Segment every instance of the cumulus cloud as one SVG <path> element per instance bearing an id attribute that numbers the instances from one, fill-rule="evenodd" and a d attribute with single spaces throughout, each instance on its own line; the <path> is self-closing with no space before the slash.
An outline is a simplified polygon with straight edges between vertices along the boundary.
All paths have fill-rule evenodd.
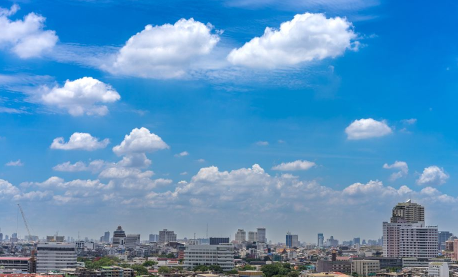
<path id="1" fill-rule="evenodd" d="M 424 169 L 424 170 L 421 175 L 417 180 L 417 184 L 420 185 L 439 185 L 443 184 L 448 180 L 449 176 L 447 173 L 445 173 L 444 169 L 434 165 L 435 166 L 430 166 Z"/>
<path id="2" fill-rule="evenodd" d="M 407 119 L 401 120 L 402 123 L 406 125 L 412 125 L 416 123 L 417 121 L 417 119 L 415 118 L 410 118 L 412 119 Z"/>
<path id="3" fill-rule="evenodd" d="M 352 24 L 344 18 L 338 17 L 332 18 L 328 18 L 323 14 L 304 13 L 295 15 L 291 21 L 283 22 L 278 30 L 267 27 L 261 37 L 255 37 L 240 48 L 232 50 L 227 58 L 229 62 L 235 65 L 257 68 L 275 68 L 289 66 L 293 66 L 305 62 L 309 62 L 315 60 L 322 60 L 326 58 L 334 58 L 343 54 L 348 49 L 356 49 L 358 43 L 354 41 L 357 36 L 354 32 Z"/>
<path id="4" fill-rule="evenodd" d="M 161 79 L 174 78 L 179 78 L 185 76 L 191 65 L 197 61 L 201 57 L 209 54 L 219 40 L 219 36 L 212 33 L 213 26 L 209 24 L 206 25 L 191 18 L 190 20 L 182 19 L 178 20 L 175 24 L 166 24 L 159 26 L 147 25 L 144 30 L 131 37 L 116 56 L 113 64 L 102 66 L 107 70 L 113 73 L 148 78 L 157 78 Z"/>
<path id="5" fill-rule="evenodd" d="M 190 154 L 186 151 L 183 151 L 183 152 L 176 154 L 175 153 L 175 157 L 184 157 L 189 155 Z"/>
<path id="6" fill-rule="evenodd" d="M 353 121 L 345 130 L 348 140 L 357 140 L 366 139 L 385 136 L 391 134 L 392 130 L 385 121 L 378 121 L 371 118 L 366 119 L 362 119 Z"/>
<path id="7" fill-rule="evenodd" d="M 396 172 L 391 174 L 390 179 L 392 181 L 393 181 L 402 177 L 406 176 L 408 173 L 408 166 L 406 162 L 402 161 L 394 161 L 396 162 L 390 165 L 389 166 L 386 162 L 383 166 L 384 169 L 394 169 L 398 171 Z"/>
<path id="8" fill-rule="evenodd" d="M 255 143 L 256 145 L 261 146 L 266 146 L 270 144 L 266 141 L 259 141 Z"/>
<path id="9" fill-rule="evenodd" d="M 304 171 L 309 169 L 315 166 L 316 164 L 313 162 L 308 161 L 304 160 L 295 160 L 297 161 L 286 163 L 282 163 L 279 165 L 272 167 L 272 170 L 285 171 Z"/>
<path id="10" fill-rule="evenodd" d="M 130 134 L 125 136 L 124 140 L 122 141 L 120 145 L 113 147 L 113 152 L 118 155 L 123 155 L 136 153 L 140 153 L 151 152 L 164 149 L 168 149 L 169 147 L 160 137 L 155 134 L 150 132 L 147 128 L 143 127 L 133 129 Z"/>
<path id="11" fill-rule="evenodd" d="M 15 166 L 15 167 L 19 166 L 23 166 L 24 164 L 22 163 L 20 159 L 16 161 L 11 161 L 5 164 L 7 166 Z"/>
<path id="12" fill-rule="evenodd" d="M 0 199 L 2 199 L 6 197 L 9 197 L 14 196 L 20 194 L 20 190 L 7 181 L 2 179 L 0 179 Z"/>
<path id="13" fill-rule="evenodd" d="M 13 21 L 8 18 L 19 10 L 19 6 L 13 5 L 10 10 L 4 9 L 0 9 L 0 36 L 0 48 L 5 48 L 10 50 L 18 56 L 25 59 L 27 58 L 38 57 L 52 49 L 56 43 L 58 38 L 53 30 L 44 30 L 44 23 L 46 18 L 40 15 L 34 13 L 30 13 L 23 18 Z"/>
<path id="14" fill-rule="evenodd" d="M 80 150 L 93 151 L 99 149 L 105 148 L 109 143 L 109 139 L 105 139 L 101 141 L 97 138 L 92 136 L 88 133 L 84 133 L 74 132 L 67 143 L 62 136 L 54 139 L 50 147 L 51 149 L 66 150 Z"/>
<path id="15" fill-rule="evenodd" d="M 110 179 L 120 179 L 133 178 L 138 179 L 145 178 L 149 178 L 155 174 L 151 171 L 147 171 L 143 172 L 140 170 L 135 168 L 117 167 L 112 167 L 104 170 L 99 174 L 99 178 Z"/>
<path id="16" fill-rule="evenodd" d="M 114 103 L 120 99 L 120 95 L 111 86 L 91 77 L 84 77 L 73 81 L 67 80 L 63 87 L 56 86 L 52 88 L 45 86 L 41 87 L 40 96 L 37 100 L 39 102 L 49 106 L 67 110 L 69 114 L 73 116 L 91 115 L 104 116 L 109 112 L 108 107 L 103 104 Z"/>

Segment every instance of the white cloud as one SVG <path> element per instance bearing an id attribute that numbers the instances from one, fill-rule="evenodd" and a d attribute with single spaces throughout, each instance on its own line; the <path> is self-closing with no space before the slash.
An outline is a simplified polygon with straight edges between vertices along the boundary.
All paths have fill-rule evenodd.
<path id="1" fill-rule="evenodd" d="M 369 119 L 364 119 L 356 120 L 349 125 L 345 130 L 348 140 L 357 140 L 366 139 L 385 136 L 391 134 L 392 132 L 391 128 L 387 124 L 385 121 L 378 121 L 371 118 L 367 118 Z"/>
<path id="2" fill-rule="evenodd" d="M 426 168 L 425 168 L 421 175 L 417 180 L 417 184 L 420 185 L 439 185 L 444 184 L 449 178 L 449 174 L 445 173 L 443 168 L 439 168 L 438 166 L 430 166 Z"/>
<path id="3" fill-rule="evenodd" d="M 122 141 L 120 145 L 113 147 L 113 152 L 118 155 L 123 155 L 135 153 L 139 153 L 152 152 L 157 150 L 168 149 L 169 147 L 160 137 L 155 134 L 150 132 L 147 128 L 142 127 L 141 129 L 136 128 L 132 130 L 130 134 L 125 136 L 124 140 Z"/>
<path id="4" fill-rule="evenodd" d="M 20 194 L 20 190 L 7 181 L 2 179 L 0 179 L 0 199 L 7 197 L 14 196 Z"/>
<path id="5" fill-rule="evenodd" d="M 0 47 L 9 49 L 21 58 L 29 58 L 41 56 L 43 53 L 48 52 L 54 47 L 58 39 L 54 31 L 48 30 L 44 30 L 44 23 L 46 18 L 40 15 L 34 13 L 30 13 L 20 20 L 11 21 L 8 17 L 14 14 L 19 10 L 19 6 L 13 5 L 10 10 L 0 9 Z"/>
<path id="6" fill-rule="evenodd" d="M 22 109 L 18 109 L 5 107 L 0 107 L 0 113 L 17 114 L 27 114 L 28 112 Z"/>
<path id="7" fill-rule="evenodd" d="M 44 85 L 40 91 L 40 97 L 37 101 L 46 105 L 67 110 L 69 114 L 73 116 L 92 115 L 105 116 L 108 112 L 108 108 L 105 104 L 116 102 L 120 99 L 120 95 L 109 85 L 91 77 L 84 77 L 73 81 L 67 80 L 62 88 L 57 86 L 50 88 Z"/>
<path id="8" fill-rule="evenodd" d="M 292 21 L 283 22 L 278 30 L 267 27 L 261 37 L 255 37 L 240 48 L 232 50 L 227 58 L 232 64 L 256 68 L 275 68 L 295 65 L 306 62 L 328 58 L 333 58 L 342 55 L 348 49 L 355 49 L 358 43 L 354 41 L 357 37 L 353 30 L 352 24 L 342 17 L 326 18 L 324 14 L 317 14 L 307 13 L 295 15 Z"/>
<path id="9" fill-rule="evenodd" d="M 186 151 L 183 151 L 183 152 L 176 154 L 175 153 L 175 157 L 184 157 L 189 155 L 190 154 Z"/>
<path id="10" fill-rule="evenodd" d="M 412 125 L 416 123 L 417 121 L 417 119 L 415 118 L 410 118 L 412 119 L 407 119 L 401 120 L 402 123 L 408 125 Z"/>
<path id="11" fill-rule="evenodd" d="M 399 170 L 396 172 L 391 174 L 390 179 L 392 181 L 393 181 L 402 177 L 406 176 L 408 173 L 408 166 L 406 162 L 402 161 L 394 161 L 396 162 L 390 165 L 389 166 L 386 162 L 383 166 L 384 169 L 394 169 Z"/>
<path id="12" fill-rule="evenodd" d="M 88 167 L 84 163 L 80 161 L 73 164 L 72 164 L 68 161 L 69 162 L 64 162 L 66 163 L 59 164 L 53 167 L 53 170 L 57 171 L 66 172 L 76 172 L 87 171 L 88 169 Z"/>
<path id="13" fill-rule="evenodd" d="M 279 165 L 272 167 L 272 170 L 285 171 L 294 171 L 307 170 L 315 166 L 316 164 L 313 162 L 308 161 L 304 160 L 295 160 L 297 161 L 286 163 L 282 163 Z"/>
<path id="14" fill-rule="evenodd" d="M 149 178 L 155 174 L 151 171 L 147 171 L 143 172 L 140 170 L 135 168 L 117 167 L 112 167 L 104 170 L 100 173 L 99 178 L 110 179 L 120 179 L 133 178 L 138 179 L 145 178 Z"/>
<path id="15" fill-rule="evenodd" d="M 22 163 L 20 159 L 16 161 L 11 161 L 5 164 L 7 166 L 22 166 L 25 164 L 23 163 Z"/>
<path id="16" fill-rule="evenodd" d="M 72 134 L 68 142 L 65 142 L 64 138 L 61 137 L 54 139 L 50 147 L 51 149 L 66 150 L 80 150 L 93 151 L 99 149 L 105 148 L 109 143 L 109 139 L 105 139 L 101 141 L 97 138 L 93 137 L 88 133 L 80 133 L 76 132 Z"/>
<path id="17" fill-rule="evenodd" d="M 270 144 L 266 141 L 259 141 L 255 143 L 256 145 L 261 146 L 267 146 Z"/>
<path id="18" fill-rule="evenodd" d="M 205 159 L 201 159 L 203 158 L 196 160 L 196 161 L 200 163 L 204 163 L 205 161 Z"/>
<path id="19" fill-rule="evenodd" d="M 28 200 L 26 201 L 35 200 L 51 199 L 53 193 L 50 191 L 33 191 L 25 193 L 16 195 L 12 198 L 15 200 Z"/>
<path id="20" fill-rule="evenodd" d="M 112 65 L 102 67 L 113 73 L 140 77 L 165 79 L 170 78 L 177 78 L 185 76 L 190 67 L 194 63 L 201 57 L 209 54 L 219 40 L 218 34 L 212 34 L 213 27 L 209 24 L 206 25 L 191 18 L 190 20 L 182 19 L 178 20 L 174 25 L 166 24 L 159 26 L 147 25 L 144 30 L 131 37 L 117 55 Z"/>

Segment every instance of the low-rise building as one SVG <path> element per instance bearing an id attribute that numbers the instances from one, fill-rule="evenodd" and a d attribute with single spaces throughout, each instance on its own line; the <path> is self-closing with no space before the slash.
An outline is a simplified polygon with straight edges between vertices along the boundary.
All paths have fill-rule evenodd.
<path id="1" fill-rule="evenodd" d="M 352 262 L 351 271 L 352 273 L 356 273 L 360 276 L 366 277 L 371 276 L 375 276 L 380 270 L 380 262 L 377 260 L 353 260 Z"/>
<path id="2" fill-rule="evenodd" d="M 191 269 L 197 266 L 202 265 L 219 265 L 225 271 L 231 271 L 234 267 L 234 261 L 233 244 L 220 244 L 218 245 L 188 245 L 184 251 L 184 263 L 185 267 Z"/>
<path id="3" fill-rule="evenodd" d="M 431 262 L 429 263 L 428 272 L 428 276 L 431 277 L 449 277 L 449 270 L 448 263 L 444 262 Z"/>

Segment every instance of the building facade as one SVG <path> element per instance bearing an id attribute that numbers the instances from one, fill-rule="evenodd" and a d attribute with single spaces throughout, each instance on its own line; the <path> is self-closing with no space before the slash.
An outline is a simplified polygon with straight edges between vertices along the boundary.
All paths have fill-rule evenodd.
<path id="1" fill-rule="evenodd" d="M 289 231 L 286 235 L 286 244 L 287 248 L 299 247 L 299 244 L 298 235 L 292 235 Z"/>
<path id="2" fill-rule="evenodd" d="M 449 277 L 449 270 L 448 263 L 446 262 L 431 262 L 429 263 L 428 272 L 428 276 L 431 277 Z"/>
<path id="3" fill-rule="evenodd" d="M 245 231 L 242 229 L 238 229 L 235 235 L 235 241 L 237 241 L 239 243 L 245 242 L 246 240 L 246 231 Z"/>
<path id="4" fill-rule="evenodd" d="M 113 247 L 123 247 L 125 244 L 125 240 L 126 236 L 125 232 L 122 228 L 121 226 L 118 226 L 116 230 L 113 233 L 113 239 L 112 243 Z"/>
<path id="5" fill-rule="evenodd" d="M 184 253 L 184 264 L 186 268 L 191 269 L 197 266 L 202 265 L 219 265 L 225 271 L 231 271 L 234 267 L 234 249 L 232 244 L 221 244 L 219 245 L 190 245 L 186 246 Z"/>
<path id="6" fill-rule="evenodd" d="M 175 231 L 170 231 L 166 229 L 161 230 L 163 231 L 159 231 L 159 243 L 169 243 L 167 242 L 177 241 L 177 235 L 173 232 Z"/>
<path id="7" fill-rule="evenodd" d="M 257 236 L 258 242 L 263 243 L 267 243 L 266 230 L 266 228 L 257 228 Z"/>
<path id="8" fill-rule="evenodd" d="M 380 270 L 380 262 L 377 260 L 353 260 L 351 266 L 351 271 L 352 273 L 356 273 L 360 276 L 366 277 L 371 276 L 375 276 Z"/>
<path id="9" fill-rule="evenodd" d="M 76 268 L 77 261 L 77 257 L 76 248 L 75 244 L 64 243 L 54 242 L 48 242 L 44 243 L 39 243 L 37 246 L 37 260 L 36 269 L 37 273 L 46 273 L 50 271 L 69 268 Z"/>
<path id="10" fill-rule="evenodd" d="M 211 245 L 228 244 L 229 242 L 229 238 L 227 237 L 210 237 L 209 242 L 210 242 L 210 246 Z"/>

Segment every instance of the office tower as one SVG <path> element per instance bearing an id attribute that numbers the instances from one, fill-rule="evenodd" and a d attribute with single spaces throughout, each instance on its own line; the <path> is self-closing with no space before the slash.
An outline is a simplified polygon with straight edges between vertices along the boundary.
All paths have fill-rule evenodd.
<path id="1" fill-rule="evenodd" d="M 399 203 L 393 208 L 392 212 L 392 216 L 390 222 L 393 223 L 425 223 L 425 218 L 424 207 L 416 203 L 412 203 L 410 199 L 403 203 Z"/>
<path id="2" fill-rule="evenodd" d="M 318 248 L 322 248 L 324 245 L 324 237 L 323 233 L 318 233 L 318 239 L 317 246 Z"/>
<path id="3" fill-rule="evenodd" d="M 257 228 L 257 238 L 258 242 L 263 243 L 267 243 L 266 232 L 266 228 Z"/>
<path id="4" fill-rule="evenodd" d="M 149 237 L 149 242 L 158 242 L 159 238 L 159 235 L 157 234 L 150 234 Z"/>
<path id="5" fill-rule="evenodd" d="M 330 247 L 334 247 L 338 246 L 339 242 L 336 238 L 335 240 L 333 236 L 329 236 L 331 237 L 326 241 L 326 246 Z"/>
<path id="6" fill-rule="evenodd" d="M 124 246 L 125 244 L 125 240 L 126 236 L 125 232 L 122 228 L 121 226 L 118 226 L 116 230 L 113 233 L 113 240 L 112 244 L 114 248 L 115 247 Z"/>
<path id="7" fill-rule="evenodd" d="M 177 241 L 177 235 L 173 232 L 175 231 L 170 231 L 166 229 L 161 230 L 163 231 L 159 231 L 159 243 L 167 243 L 173 241 Z"/>
<path id="8" fill-rule="evenodd" d="M 257 237 L 257 232 L 249 231 L 248 234 L 248 241 L 251 242 L 257 242 L 258 238 Z"/>
<path id="9" fill-rule="evenodd" d="M 451 232 L 447 231 L 439 231 L 438 236 L 438 250 L 445 250 L 445 246 L 446 242 L 453 234 Z"/>
<path id="10" fill-rule="evenodd" d="M 103 238 L 103 242 L 109 243 L 110 241 L 110 232 L 108 231 L 107 230 L 104 234 Z"/>
<path id="11" fill-rule="evenodd" d="M 211 245 L 228 244 L 229 242 L 229 238 L 227 237 L 210 237 L 210 245 Z"/>
<path id="12" fill-rule="evenodd" d="M 59 242 L 48 242 L 44 243 L 39 243 L 37 246 L 37 267 L 36 269 L 37 273 L 45 273 L 56 270 L 68 268 L 76 268 L 77 256 L 75 244 L 71 244 Z"/>
<path id="13" fill-rule="evenodd" d="M 4 241 L 3 240 L 3 233 L 0 233 L 0 242 Z"/>
<path id="14" fill-rule="evenodd" d="M 218 245 L 187 245 L 184 251 L 184 266 L 189 269 L 192 269 L 199 265 L 219 265 L 225 271 L 231 271 L 234 267 L 234 257 L 233 253 L 234 249 L 232 244 L 220 244 Z"/>
<path id="15" fill-rule="evenodd" d="M 356 245 L 356 244 L 360 245 L 361 243 L 360 242 L 360 238 L 358 237 L 359 238 L 354 238 L 353 240 L 353 244 Z"/>
<path id="16" fill-rule="evenodd" d="M 292 235 L 289 231 L 286 235 L 286 245 L 288 248 L 299 247 L 298 235 Z"/>
<path id="17" fill-rule="evenodd" d="M 140 244 L 140 234 L 127 234 L 126 238 L 125 239 L 125 246 L 128 248 L 134 248 L 138 245 Z"/>
<path id="18" fill-rule="evenodd" d="M 424 217 L 424 208 L 420 205 L 413 203 L 410 200 L 405 203 L 399 203 L 393 210 L 393 216 L 390 223 L 386 222 L 383 222 L 383 257 L 406 258 L 410 257 L 421 258 L 433 258 L 437 256 L 438 240 L 438 230 L 437 226 L 425 226 Z"/>
<path id="19" fill-rule="evenodd" d="M 235 241 L 237 241 L 239 243 L 245 242 L 246 240 L 246 232 L 242 229 L 238 229 L 235 235 Z"/>

